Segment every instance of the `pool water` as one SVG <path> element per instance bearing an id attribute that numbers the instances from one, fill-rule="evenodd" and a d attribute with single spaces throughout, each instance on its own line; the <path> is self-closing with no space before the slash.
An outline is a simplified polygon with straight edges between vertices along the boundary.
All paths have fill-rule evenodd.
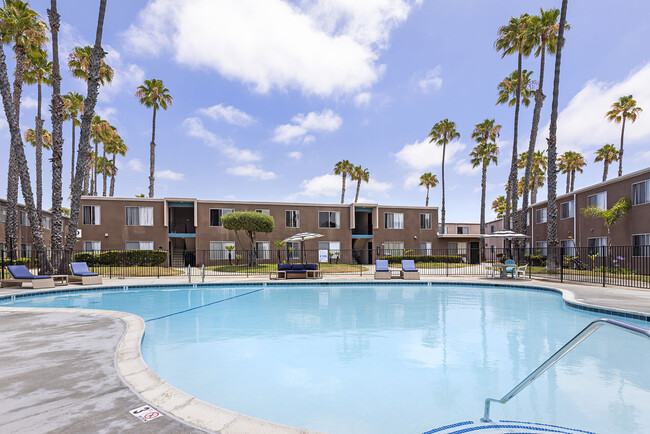
<path id="1" fill-rule="evenodd" d="M 482 415 L 484 398 L 502 396 L 590 322 L 602 316 L 566 307 L 558 294 L 543 291 L 485 286 L 378 285 L 225 286 L 189 288 L 158 288 L 94 291 L 31 297 L 0 304 L 36 307 L 69 307 L 119 310 L 138 314 L 147 321 L 142 354 L 150 368 L 173 386 L 218 406 L 279 423 L 335 433 L 414 433 L 465 420 L 478 420 Z M 620 330 L 603 327 L 506 405 L 492 405 L 492 418 L 533 421 L 605 433 L 650 433 L 650 376 L 647 372 L 650 342 Z M 624 320 L 647 328 L 647 322 Z"/>

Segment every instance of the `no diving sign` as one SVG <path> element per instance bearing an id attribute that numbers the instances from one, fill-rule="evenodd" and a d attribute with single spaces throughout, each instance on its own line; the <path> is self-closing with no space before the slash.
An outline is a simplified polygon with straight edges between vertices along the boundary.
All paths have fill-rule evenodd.
<path id="1" fill-rule="evenodd" d="M 146 422 L 150 421 L 162 416 L 162 414 L 150 406 L 147 405 L 140 407 L 130 411 L 131 414 L 143 421 Z"/>

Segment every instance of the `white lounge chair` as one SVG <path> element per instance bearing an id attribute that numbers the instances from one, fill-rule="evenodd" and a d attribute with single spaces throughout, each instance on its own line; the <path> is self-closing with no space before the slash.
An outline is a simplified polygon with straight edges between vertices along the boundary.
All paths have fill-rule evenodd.
<path id="1" fill-rule="evenodd" d="M 491 278 L 494 279 L 495 277 L 495 270 L 493 264 L 489 263 L 485 263 L 487 264 L 484 264 L 485 270 L 485 277 L 487 278 L 491 273 Z"/>
<path id="2" fill-rule="evenodd" d="M 520 275 L 524 280 L 526 277 L 526 273 L 528 265 L 523 265 L 525 266 L 519 266 L 516 268 L 515 275 L 515 279 L 518 279 Z"/>

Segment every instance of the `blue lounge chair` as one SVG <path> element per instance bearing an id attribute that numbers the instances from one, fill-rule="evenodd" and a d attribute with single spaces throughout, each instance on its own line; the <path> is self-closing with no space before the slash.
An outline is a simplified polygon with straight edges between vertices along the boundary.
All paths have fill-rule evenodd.
<path id="1" fill-rule="evenodd" d="M 374 274 L 375 279 L 391 279 L 391 273 L 389 269 L 388 262 L 388 260 L 377 260 L 375 266 L 375 276 Z"/>
<path id="2" fill-rule="evenodd" d="M 55 286 L 54 280 L 52 277 L 44 275 L 32 275 L 25 265 L 11 265 L 6 267 L 13 278 L 13 279 L 2 280 L 0 287 L 22 287 L 24 283 L 31 283 L 33 289 L 54 288 Z"/>
<path id="3" fill-rule="evenodd" d="M 414 260 L 402 260 L 402 269 L 400 273 L 401 278 L 407 280 L 420 280 L 420 275 L 419 271 L 415 267 Z"/>
<path id="4" fill-rule="evenodd" d="M 69 278 L 70 283 L 81 283 L 81 285 L 87 285 L 102 284 L 102 278 L 96 273 L 90 272 L 86 262 L 70 262 L 70 267 L 72 274 Z"/>
<path id="5" fill-rule="evenodd" d="M 506 275 L 511 275 L 514 279 L 514 275 L 516 268 L 516 262 L 514 261 L 515 260 L 509 259 L 504 262 L 505 265 L 513 265 L 510 267 L 506 267 Z"/>

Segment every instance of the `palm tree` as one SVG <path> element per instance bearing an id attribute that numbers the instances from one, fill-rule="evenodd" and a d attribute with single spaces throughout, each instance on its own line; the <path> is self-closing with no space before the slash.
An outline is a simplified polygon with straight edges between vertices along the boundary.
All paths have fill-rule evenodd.
<path id="1" fill-rule="evenodd" d="M 357 185 L 355 198 L 354 203 L 358 202 L 359 194 L 360 190 L 361 182 L 369 182 L 369 176 L 370 174 L 368 168 L 364 169 L 361 165 L 354 167 L 350 176 L 352 181 L 357 181 Z"/>
<path id="2" fill-rule="evenodd" d="M 613 144 L 606 144 L 595 152 L 596 156 L 594 162 L 598 162 L 603 161 L 604 165 L 603 175 L 602 182 L 605 182 L 607 180 L 608 172 L 608 166 L 612 163 L 618 161 L 618 152 Z"/>
<path id="3" fill-rule="evenodd" d="M 5 227 L 6 243 L 11 250 L 18 244 L 18 229 L 17 210 L 18 192 L 21 164 L 17 161 L 14 146 L 21 146 L 20 152 L 25 155 L 19 128 L 20 105 L 24 75 L 26 54 L 29 49 L 42 46 L 47 40 L 46 34 L 47 26 L 40 19 L 40 15 L 30 8 L 28 3 L 18 0 L 5 0 L 3 6 L 0 10 L 0 35 L 3 44 L 13 43 L 13 48 L 15 55 L 15 63 L 13 95 L 10 86 L 7 90 L 7 102 L 12 105 L 13 111 L 18 130 L 12 134 L 12 143 L 10 147 L 7 186 L 7 217 Z M 32 224 L 32 233 L 40 232 L 40 218 L 35 228 Z M 21 169 L 27 169 L 26 165 Z M 27 205 L 28 200 L 24 197 Z M 6 63 L 4 68 L 6 72 Z"/>
<path id="4" fill-rule="evenodd" d="M 149 188 L 149 197 L 154 198 L 154 183 L 155 161 L 155 139 L 156 117 L 156 112 L 159 107 L 165 110 L 172 104 L 173 98 L 169 93 L 169 89 L 165 88 L 162 81 L 154 78 L 150 80 L 145 80 L 143 85 L 138 86 L 135 96 L 139 98 L 139 102 L 149 108 L 153 108 L 152 137 L 150 144 L 150 165 Z"/>
<path id="5" fill-rule="evenodd" d="M 111 130 L 106 133 L 106 137 L 102 140 L 103 150 L 102 160 L 105 170 L 107 166 L 112 166 L 112 161 L 107 161 L 106 156 L 107 152 L 112 153 L 110 148 L 113 141 L 122 140 L 117 133 L 115 126 L 110 126 Z M 103 192 L 102 196 L 106 197 L 107 189 L 107 177 L 110 175 L 115 176 L 114 167 L 110 171 L 102 170 Z"/>
<path id="6" fill-rule="evenodd" d="M 557 37 L 559 42 L 556 49 L 552 104 L 551 107 L 551 116 L 549 129 L 548 146 L 548 182 L 547 215 L 547 241 L 549 257 L 547 261 L 547 266 L 553 269 L 557 264 L 557 256 L 554 251 L 558 244 L 557 229 L 557 169 L 556 165 L 557 151 L 557 128 L 560 74 L 561 64 L 561 54 L 564 43 L 564 32 L 566 24 L 566 20 L 568 0 L 562 0 L 559 27 Z"/>
<path id="7" fill-rule="evenodd" d="M 42 84 L 51 85 L 52 62 L 47 60 L 47 52 L 40 48 L 34 48 L 27 51 L 26 58 L 24 76 L 24 83 L 30 85 L 37 84 L 37 113 L 35 129 L 31 131 L 36 151 L 36 164 L 37 168 L 36 175 L 36 185 L 37 195 L 36 199 L 37 205 L 37 210 L 40 218 L 42 211 L 42 148 L 51 149 L 51 135 L 49 145 L 45 147 L 43 135 L 42 102 Z"/>
<path id="8" fill-rule="evenodd" d="M 560 156 L 558 164 L 558 170 L 563 174 L 567 174 L 566 183 L 566 189 L 565 194 L 568 194 L 570 189 L 571 170 L 570 167 L 570 155 L 567 155 L 567 151 L 564 154 Z"/>
<path id="9" fill-rule="evenodd" d="M 90 129 L 99 89 L 99 80 L 101 61 L 105 54 L 101 46 L 101 42 L 103 33 L 103 25 L 106 7 L 106 0 L 100 0 L 99 13 L 95 41 L 94 45 L 91 52 L 87 85 L 87 97 L 84 103 L 84 112 L 81 117 L 82 123 L 80 131 L 78 155 L 87 155 L 90 145 Z M 65 246 L 66 251 L 72 251 L 77 240 L 76 235 L 79 220 L 80 202 L 83 189 L 83 177 L 86 170 L 88 161 L 84 158 L 77 158 L 77 167 L 75 173 L 74 187 L 71 194 L 70 216 Z"/>
<path id="10" fill-rule="evenodd" d="M 496 105 L 507 104 L 510 108 L 516 104 L 516 93 L 518 80 L 517 75 L 517 71 L 515 70 L 501 81 L 497 86 L 498 94 Z M 533 90 L 536 82 L 530 78 L 533 73 L 534 72 L 523 69 L 521 73 L 521 101 L 527 108 L 530 104 L 531 98 L 535 93 Z"/>
<path id="11" fill-rule="evenodd" d="M 633 123 L 636 121 L 638 115 L 642 112 L 642 108 L 637 106 L 637 102 L 634 100 L 632 95 L 621 96 L 618 101 L 614 102 L 611 110 L 607 112 L 606 117 L 610 122 L 612 121 L 622 124 L 620 144 L 620 148 L 618 154 L 619 164 L 618 177 L 622 176 L 623 151 L 625 124 L 628 119 Z"/>
<path id="12" fill-rule="evenodd" d="M 537 193 L 538 189 L 544 186 L 546 179 L 547 157 L 544 155 L 545 151 L 534 151 L 531 167 L 532 175 L 527 189 L 525 188 L 525 176 L 521 179 L 519 181 L 520 188 L 517 189 L 524 200 L 529 192 L 530 198 L 530 203 L 533 204 L 537 202 Z M 521 169 L 526 169 L 528 162 L 528 152 L 524 152 L 519 155 L 518 168 Z"/>
<path id="13" fill-rule="evenodd" d="M 526 30 L 529 24 L 530 18 L 526 13 L 517 18 L 511 17 L 508 24 L 498 29 L 498 38 L 495 44 L 495 50 L 503 52 L 502 57 L 512 54 L 517 54 L 517 73 L 516 71 L 517 84 L 515 90 L 515 111 L 513 141 L 513 146 L 509 182 L 511 188 L 509 188 L 510 199 L 506 204 L 506 216 L 505 229 L 510 229 L 510 221 L 511 217 L 510 212 L 512 207 L 512 214 L 516 216 L 517 205 L 518 201 L 516 188 L 517 178 L 517 163 L 518 149 L 517 145 L 518 135 L 518 125 L 520 104 L 522 89 L 522 59 L 526 49 Z M 516 218 L 513 218 L 514 226 L 514 231 L 518 230 L 518 222 Z"/>
<path id="14" fill-rule="evenodd" d="M 75 133 L 76 127 L 80 127 L 81 123 L 77 118 L 84 108 L 83 104 L 84 104 L 83 96 L 81 94 L 70 91 L 62 97 L 65 110 L 64 113 L 63 120 L 71 120 L 72 128 L 71 157 L 71 169 L 70 188 L 71 190 L 74 183 L 75 150 Z"/>
<path id="15" fill-rule="evenodd" d="M 470 153 L 472 166 L 475 167 L 481 165 L 482 173 L 482 181 L 480 229 L 480 234 L 485 234 L 485 201 L 487 181 L 487 168 L 491 163 L 498 164 L 498 158 L 499 150 L 496 141 L 500 134 L 501 125 L 495 125 L 495 119 L 485 119 L 482 123 L 476 124 L 471 136 L 478 144 Z M 513 184 L 509 183 L 510 187 Z"/>
<path id="16" fill-rule="evenodd" d="M 342 160 L 335 164 L 334 169 L 334 175 L 342 175 L 342 187 L 341 204 L 343 204 L 344 200 L 346 185 L 346 177 L 352 173 L 354 166 L 347 160 Z"/>
<path id="17" fill-rule="evenodd" d="M 40 219 L 42 212 L 42 149 L 51 150 L 52 138 L 49 132 L 44 129 L 41 132 L 40 140 L 38 140 L 37 134 L 34 129 L 27 129 L 24 134 L 24 140 L 35 148 L 36 160 L 36 188 L 37 192 L 36 203 L 37 212 Z"/>
<path id="18" fill-rule="evenodd" d="M 583 167 L 587 164 L 582 154 L 572 151 L 566 151 L 560 158 L 560 162 L 558 166 L 562 171 L 562 173 L 567 173 L 567 186 L 566 193 L 572 192 L 574 189 L 576 171 L 577 172 L 583 173 Z"/>
<path id="19" fill-rule="evenodd" d="M 74 77 L 82 79 L 87 82 L 90 74 L 90 66 L 92 51 L 93 47 L 89 46 L 81 47 L 77 45 L 69 55 L 68 60 L 68 66 L 71 72 Z M 99 84 L 103 86 L 108 83 L 111 83 L 114 75 L 113 69 L 102 59 L 100 64 L 99 75 Z"/>
<path id="20" fill-rule="evenodd" d="M 419 177 L 420 181 L 419 185 L 426 187 L 427 194 L 426 196 L 425 207 L 429 207 L 429 194 L 430 188 L 436 187 L 438 185 L 438 181 L 437 176 L 430 172 L 426 172 Z"/>
<path id="21" fill-rule="evenodd" d="M 442 233 L 445 233 L 446 216 L 445 193 L 445 161 L 446 147 L 449 142 L 460 138 L 460 134 L 456 131 L 456 123 L 448 120 L 449 119 L 444 119 L 435 124 L 428 135 L 430 138 L 430 143 L 434 141 L 436 145 L 444 147 L 443 148 L 441 173 L 442 181 L 442 196 L 441 219 L 441 228 Z"/>
<path id="22" fill-rule="evenodd" d="M 624 218 L 631 208 L 631 203 L 629 199 L 625 198 L 621 198 L 617 203 L 613 205 L 610 209 L 606 210 L 597 206 L 588 206 L 583 212 L 586 217 L 590 217 L 601 218 L 607 229 L 607 242 L 608 250 L 611 246 L 611 227 Z"/>
<path id="23" fill-rule="evenodd" d="M 86 185 L 90 184 L 89 193 L 91 195 L 97 195 L 97 167 L 96 167 L 98 152 L 98 143 L 104 143 L 110 139 L 112 135 L 112 130 L 110 124 L 106 121 L 102 119 L 96 114 L 93 118 L 91 126 L 91 136 L 95 146 L 94 151 L 94 159 L 90 158 L 92 154 L 88 153 L 89 162 L 92 162 L 92 167 L 90 167 L 86 175 L 87 181 L 85 181 Z M 90 178 L 91 172 L 94 177 Z"/>
<path id="24" fill-rule="evenodd" d="M 496 198 L 492 203 L 492 204 L 491 208 L 496 214 L 497 219 L 501 219 L 504 217 L 505 213 L 506 197 L 502 195 Z"/>
<path id="25" fill-rule="evenodd" d="M 118 170 L 116 163 L 116 157 L 119 153 L 119 155 L 124 156 L 128 150 L 128 148 L 125 144 L 123 139 L 117 134 L 114 134 L 110 141 L 106 145 L 106 151 L 112 154 L 112 159 L 111 163 L 113 170 L 111 174 L 110 190 L 109 195 L 110 197 L 114 197 L 115 176 Z"/>

